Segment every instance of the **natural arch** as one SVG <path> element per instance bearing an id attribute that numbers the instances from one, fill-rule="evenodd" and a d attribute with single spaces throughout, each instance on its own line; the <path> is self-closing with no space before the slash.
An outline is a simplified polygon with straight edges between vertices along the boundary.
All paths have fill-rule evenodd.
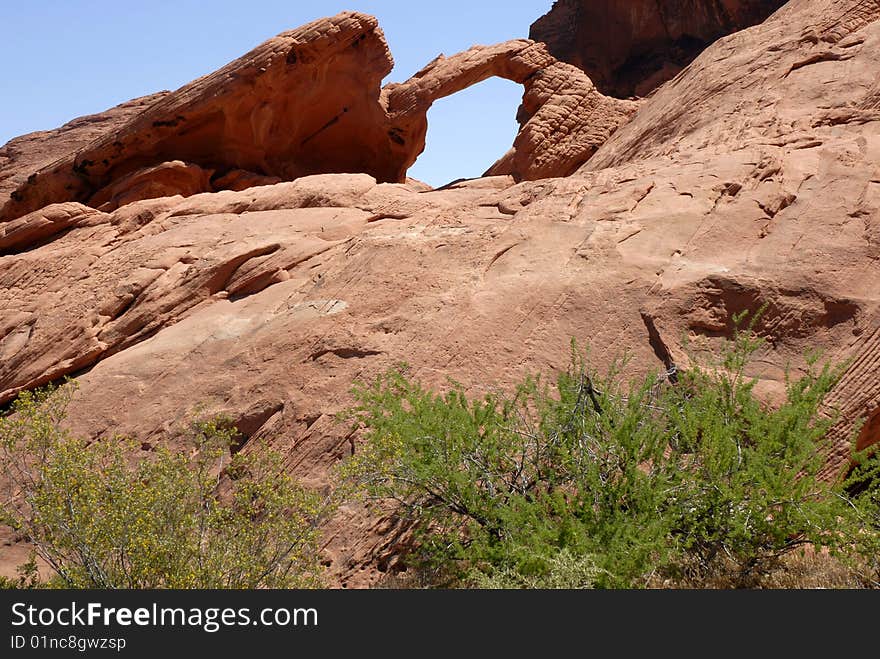
<path id="1" fill-rule="evenodd" d="M 570 65 L 556 61 L 547 51 L 544 45 L 528 40 L 513 40 L 492 46 L 477 46 L 451 57 L 439 56 L 405 83 L 387 85 L 382 92 L 382 103 L 386 107 L 393 132 L 409 146 L 409 155 L 401 162 L 402 176 L 424 149 L 427 126 L 427 112 L 434 102 L 494 76 L 500 77 L 524 85 L 523 101 L 517 113 L 520 130 L 510 151 L 488 171 L 493 175 L 509 174 L 519 181 L 570 175 L 588 159 L 637 108 L 636 104 L 602 96 L 582 71 Z"/>

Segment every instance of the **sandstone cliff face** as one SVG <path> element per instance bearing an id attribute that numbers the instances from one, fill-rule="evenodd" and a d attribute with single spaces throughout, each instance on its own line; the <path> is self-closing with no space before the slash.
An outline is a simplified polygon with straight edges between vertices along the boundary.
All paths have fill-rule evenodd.
<path id="1" fill-rule="evenodd" d="M 170 148 L 140 161 L 126 148 L 132 163 L 99 184 L 111 187 L 92 203 L 51 197 L 52 185 L 22 194 L 39 207 L 20 206 L 0 224 L 0 397 L 5 401 L 19 391 L 72 373 L 81 383 L 70 423 L 89 437 L 115 431 L 143 437 L 144 449 L 168 439 L 171 426 L 197 403 L 231 415 L 251 442 L 260 437 L 286 453 L 291 471 L 310 484 L 323 485 L 328 470 L 357 443 L 332 417 L 350 402 L 349 386 L 405 359 L 423 382 L 442 387 L 450 376 L 477 392 L 511 384 L 527 372 L 564 367 L 571 336 L 588 345 L 600 366 L 628 350 L 634 373 L 687 362 L 680 340 L 687 334 L 697 349 L 714 350 L 730 331 L 730 313 L 771 304 L 760 330 L 771 343 L 753 372 L 766 396 L 779 395 L 789 363 L 797 374 L 805 348 L 819 347 L 833 360 L 853 360 L 831 403 L 844 415 L 829 444 L 828 476 L 846 466 L 852 422 L 867 416 L 860 443 L 880 442 L 880 0 L 792 0 L 768 21 L 710 45 L 687 69 L 638 106 L 604 100 L 585 76 L 528 41 L 511 42 L 435 61 L 410 81 L 375 93 L 380 126 L 398 125 L 408 149 L 424 133 L 423 115 L 432 100 L 490 75 L 504 75 L 526 86 L 518 146 L 495 167 L 500 174 L 435 190 L 374 173 L 311 175 L 287 183 L 253 177 L 291 174 L 238 161 L 223 164 L 230 188 L 265 182 L 261 187 L 133 200 L 125 192 L 155 178 L 137 173 L 159 166 L 161 181 L 186 180 L 189 194 L 208 181 L 215 190 L 219 165 Z M 366 586 L 394 567 L 387 558 L 399 530 L 393 518 L 379 520 L 351 505 L 327 526 L 326 555 L 338 585 Z M 134 128 L 157 121 L 156 104 L 128 117 L 74 157 L 62 133 L 39 147 L 71 162 L 122 134 L 134 144 L 152 144 Z M 25 181 L 42 157 L 37 152 L 3 171 Z M 632 118 L 615 132 L 598 119 L 616 113 Z M 15 546 L 0 548 L 0 562 L 18 559 Z M 553 173 L 553 161 L 569 176 L 524 180 Z M 49 166 L 36 179 L 58 177 Z M 181 95 L 160 99 L 161 108 Z"/>
<path id="2" fill-rule="evenodd" d="M 583 69 L 603 92 L 616 97 L 643 96 L 676 75 L 710 44 L 720 37 L 759 23 L 784 4 L 786 0 L 628 0 L 624 2 L 612 0 L 557 0 L 549 13 L 533 24 L 530 35 L 532 39 L 546 43 L 554 57 Z"/>

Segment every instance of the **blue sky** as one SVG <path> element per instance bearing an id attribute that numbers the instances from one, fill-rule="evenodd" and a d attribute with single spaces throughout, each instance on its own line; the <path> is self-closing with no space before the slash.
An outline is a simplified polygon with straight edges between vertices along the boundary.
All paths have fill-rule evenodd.
<path id="1" fill-rule="evenodd" d="M 551 7 L 551 0 L 446 0 L 439 2 L 364 0 L 305 2 L 294 0 L 173 0 L 50 0 L 11 2 L 0 2 L 0 25 L 4 26 L 0 47 L 0 145 L 17 135 L 56 127 L 75 117 L 100 111 L 129 99 L 163 89 L 174 89 L 233 60 L 271 36 L 323 16 L 329 16 L 350 8 L 378 16 L 395 58 L 396 67 L 387 81 L 404 80 L 441 52 L 450 55 L 478 43 L 489 44 L 527 36 L 530 24 Z M 516 132 L 515 114 L 523 88 L 508 81 L 492 79 L 454 96 L 437 102 L 430 112 L 426 151 L 409 174 L 438 186 L 455 178 L 478 176 L 510 147 Z"/>

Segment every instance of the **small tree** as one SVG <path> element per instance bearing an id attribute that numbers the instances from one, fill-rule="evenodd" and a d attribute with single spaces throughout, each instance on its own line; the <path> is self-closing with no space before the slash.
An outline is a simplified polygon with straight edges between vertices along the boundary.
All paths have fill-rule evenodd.
<path id="1" fill-rule="evenodd" d="M 230 454 L 235 428 L 223 419 L 193 422 L 186 432 L 188 453 L 161 448 L 146 454 L 134 440 L 115 438 L 89 442 L 71 435 L 62 425 L 74 388 L 69 384 L 57 389 L 22 394 L 13 405 L 12 414 L 0 420 L 0 474 L 3 490 L 1 519 L 33 545 L 37 555 L 51 567 L 62 586 L 77 588 L 264 588 L 309 587 L 319 585 L 318 523 L 333 508 L 330 501 L 298 486 L 284 470 L 280 455 L 263 447 L 247 454 Z"/>
<path id="2" fill-rule="evenodd" d="M 570 583 L 571 574 L 581 575 L 580 586 L 626 586 L 664 560 L 667 519 L 657 513 L 675 478 L 663 458 L 663 434 L 658 429 L 652 403 L 655 391 L 654 380 L 623 386 L 613 371 L 603 378 L 588 376 L 576 354 L 571 369 L 558 378 L 555 397 L 538 379 L 527 378 L 510 400 L 492 396 L 470 402 L 459 385 L 445 395 L 436 395 L 406 378 L 402 369 L 391 370 L 370 385 L 354 389 L 359 405 L 349 413 L 366 432 L 365 445 L 345 467 L 345 476 L 364 484 L 370 498 L 394 502 L 417 525 L 419 545 L 414 560 L 438 567 L 460 585 Z M 569 570 L 568 577 L 560 578 L 560 569 Z"/>

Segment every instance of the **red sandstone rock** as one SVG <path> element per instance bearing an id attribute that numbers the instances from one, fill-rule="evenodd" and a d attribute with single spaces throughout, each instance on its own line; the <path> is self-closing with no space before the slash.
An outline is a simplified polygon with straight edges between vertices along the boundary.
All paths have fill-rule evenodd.
<path id="1" fill-rule="evenodd" d="M 556 0 L 551 11 L 533 24 L 530 34 L 532 39 L 545 43 L 556 58 L 574 65 L 585 71 L 603 93 L 618 97 L 643 96 L 676 75 L 709 45 L 720 37 L 759 23 L 784 4 L 786 0 L 625 0 Z"/>
<path id="2" fill-rule="evenodd" d="M 245 170 L 235 169 L 216 179 L 214 186 L 219 190 L 224 190 L 241 191 L 252 187 L 256 187 L 268 185 L 273 185 L 283 181 L 278 177 L 261 176 Z"/>
<path id="3" fill-rule="evenodd" d="M 13 191 L 25 182 L 29 176 L 55 161 L 66 157 L 93 141 L 125 124 L 134 116 L 141 113 L 148 107 L 165 96 L 168 92 L 159 93 L 129 101 L 102 113 L 78 118 L 55 130 L 36 132 L 12 139 L 0 148 L 0 202 L 5 203 Z"/>
<path id="4" fill-rule="evenodd" d="M 0 224 L 0 254 L 10 251 L 20 251 L 26 248 L 33 248 L 41 242 L 75 226 L 85 226 L 88 220 L 103 216 L 103 214 L 93 209 L 74 202 L 51 205 L 29 214 L 6 223 Z"/>
<path id="5" fill-rule="evenodd" d="M 286 453 L 291 471 L 310 484 L 325 484 L 328 470 L 353 449 L 346 430 L 333 415 L 350 403 L 350 386 L 404 359 L 427 385 L 443 387 L 450 376 L 475 393 L 508 386 L 526 373 L 565 367 L 571 336 L 588 345 L 599 366 L 628 351 L 631 374 L 687 362 L 681 343 L 686 334 L 696 350 L 716 350 L 730 331 L 730 314 L 771 304 L 759 329 L 771 342 L 752 372 L 766 396 L 779 395 L 788 364 L 798 373 L 807 348 L 822 348 L 830 359 L 853 361 L 830 401 L 843 415 L 829 442 L 828 477 L 846 467 L 852 423 L 867 416 L 859 445 L 880 441 L 880 88 L 880 3 L 876 0 L 792 1 L 765 23 L 722 39 L 640 105 L 635 115 L 570 176 L 518 183 L 510 173 L 541 172 L 540 149 L 570 166 L 593 149 L 590 139 L 572 141 L 580 155 L 569 160 L 562 130 L 540 145 L 538 127 L 569 100 L 564 85 L 585 90 L 584 78 L 528 42 L 512 42 L 434 62 L 419 79 L 384 91 L 390 115 L 415 136 L 430 99 L 486 74 L 528 76 L 528 62 L 546 61 L 545 74 L 527 79 L 522 149 L 502 160 L 501 175 L 429 190 L 415 183 L 381 183 L 368 174 L 321 175 L 261 187 L 136 201 L 106 213 L 75 203 L 48 205 L 0 225 L 0 398 L 67 374 L 76 375 L 80 386 L 70 419 L 74 429 L 91 437 L 119 431 L 153 443 L 167 441 L 170 425 L 200 403 L 233 416 L 252 439 L 262 438 Z M 395 539 L 396 525 L 350 505 L 326 526 L 327 554 L 336 583 L 362 587 L 375 582 Z M 578 97 L 597 104 L 579 117 L 603 117 L 605 101 L 591 93 Z M 0 562 L 18 560 L 15 547 L 1 547 Z"/>
<path id="6" fill-rule="evenodd" d="M 213 191 L 210 181 L 213 171 L 177 160 L 137 170 L 114 181 L 109 185 L 97 191 L 88 201 L 89 205 L 103 211 L 111 211 L 135 201 L 180 195 L 189 196 L 202 192 Z"/>
<path id="7" fill-rule="evenodd" d="M 382 179 L 394 179 L 398 171 L 383 171 L 389 158 L 383 113 L 378 101 L 380 81 L 391 71 L 393 62 L 375 17 L 349 12 L 280 34 L 234 62 L 167 95 L 130 120 L 77 151 L 32 175 L 14 194 L 0 213 L 0 220 L 9 219 L 51 203 L 66 201 L 87 202 L 96 192 L 142 168 L 178 159 L 215 172 L 220 176 L 236 168 L 264 176 L 276 176 L 288 180 L 311 173 L 375 171 Z"/>

